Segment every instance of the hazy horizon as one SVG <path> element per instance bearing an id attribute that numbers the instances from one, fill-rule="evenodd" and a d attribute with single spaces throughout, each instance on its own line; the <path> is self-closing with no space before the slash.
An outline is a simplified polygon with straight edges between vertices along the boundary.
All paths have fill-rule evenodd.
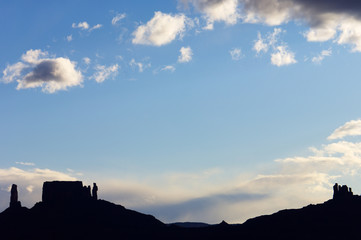
<path id="1" fill-rule="evenodd" d="M 361 24 L 360 5 L 350 0 L 345 1 L 261 0 L 248 1 L 244 0 L 112 1 L 35 1 L 17 0 L 0 4 L 1 33 L 0 44 L 0 212 L 8 207 L 11 183 L 18 184 L 19 200 L 28 208 L 41 199 L 41 189 L 43 181 L 62 180 L 81 180 L 86 186 L 97 182 L 99 198 L 120 204 L 128 208 L 151 214 L 163 222 L 193 221 L 197 222 L 218 223 L 224 220 L 230 223 L 238 223 L 259 215 L 325 201 L 332 197 L 332 187 L 335 182 L 349 185 L 355 194 L 361 194 L 361 113 L 358 106 L 360 101 Z"/>

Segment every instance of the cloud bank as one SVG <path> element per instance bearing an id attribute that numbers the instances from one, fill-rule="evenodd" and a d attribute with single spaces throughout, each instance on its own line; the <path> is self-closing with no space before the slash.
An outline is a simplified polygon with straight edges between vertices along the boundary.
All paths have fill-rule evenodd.
<path id="1" fill-rule="evenodd" d="M 102 198 L 145 213 L 151 214 L 165 222 L 184 221 L 203 221 L 211 223 L 218 223 L 223 219 L 229 222 L 239 223 L 255 216 L 272 213 L 281 209 L 290 208 L 298 208 L 311 203 L 319 203 L 332 198 L 332 186 L 336 181 L 353 178 L 358 181 L 361 171 L 361 142 L 341 141 L 325 144 L 320 147 L 309 147 L 310 152 L 301 156 L 294 156 L 275 160 L 273 166 L 265 169 L 261 172 L 235 172 L 230 169 L 214 168 L 196 172 L 169 172 L 150 177 L 136 176 L 132 178 L 114 179 L 104 178 L 96 180 L 101 189 L 100 194 Z M 20 188 L 19 194 L 20 200 L 29 203 L 38 201 L 41 195 L 41 182 L 52 180 L 75 180 L 73 169 L 65 173 L 52 170 L 38 168 L 26 170 L 13 167 L 8 169 L 0 169 L 0 198 L 7 203 L 0 206 L 5 208 L 8 202 L 9 186 L 13 183 L 17 183 Z M 329 139 L 338 139 L 347 136 L 361 135 L 361 120 L 352 120 L 339 127 L 330 135 Z"/>
<path id="2" fill-rule="evenodd" d="M 262 173 L 245 173 L 231 174 L 230 170 L 218 168 L 191 173 L 169 173 L 145 182 L 129 181 L 133 183 L 126 183 L 118 180 L 113 182 L 113 187 L 118 186 L 119 194 L 112 194 L 105 188 L 103 193 L 114 201 L 144 212 L 152 214 L 166 222 L 183 221 L 204 221 L 212 223 L 218 223 L 223 219 L 229 222 L 240 222 L 259 215 L 272 213 L 281 209 L 290 208 L 298 208 L 311 203 L 319 203 L 332 198 L 332 187 L 335 182 L 353 177 L 359 179 L 361 171 L 361 142 L 340 141 L 316 147 L 310 147 L 310 152 L 302 156 L 296 156 L 274 160 L 273 166 Z M 336 137 L 355 135 L 361 135 L 359 128 L 361 120 L 355 120 L 347 123 L 334 131 Z"/>
<path id="3" fill-rule="evenodd" d="M 351 45 L 353 51 L 361 52 L 361 5 L 359 1 L 351 0 L 342 1 L 334 0 L 320 0 L 316 1 L 308 0 L 180 0 L 180 2 L 187 6 L 190 4 L 196 9 L 203 14 L 203 16 L 207 21 L 206 29 L 213 29 L 213 23 L 219 21 L 228 24 L 235 24 L 240 20 L 246 23 L 260 23 L 272 26 L 277 26 L 292 21 L 305 23 L 311 28 L 303 34 L 309 42 L 322 42 L 332 40 L 341 45 L 346 44 Z"/>

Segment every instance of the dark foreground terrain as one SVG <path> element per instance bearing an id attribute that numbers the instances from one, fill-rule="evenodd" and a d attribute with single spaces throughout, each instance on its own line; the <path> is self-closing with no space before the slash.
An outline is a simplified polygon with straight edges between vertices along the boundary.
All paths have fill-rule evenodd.
<path id="1" fill-rule="evenodd" d="M 361 197 L 352 194 L 351 190 L 345 186 L 334 185 L 334 198 L 321 204 L 307 206 L 301 209 L 283 210 L 271 215 L 257 217 L 249 220 L 242 224 L 230 225 L 224 222 L 217 225 L 197 224 L 186 224 L 166 225 L 152 216 L 133 211 L 106 201 L 97 199 L 97 188 L 95 184 L 91 195 L 90 188 L 83 186 L 81 182 L 44 182 L 42 201 L 30 209 L 22 207 L 17 198 L 16 184 L 12 187 L 10 202 L 10 207 L 0 214 L 0 240 L 15 239 L 35 239 L 39 240 L 62 239 L 352 239 L 361 239 Z"/>

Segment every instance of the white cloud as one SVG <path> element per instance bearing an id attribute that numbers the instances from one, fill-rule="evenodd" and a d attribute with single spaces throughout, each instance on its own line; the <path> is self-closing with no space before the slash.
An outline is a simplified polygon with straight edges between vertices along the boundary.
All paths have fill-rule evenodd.
<path id="1" fill-rule="evenodd" d="M 340 141 L 338 142 L 325 145 L 318 149 L 316 148 L 310 148 L 312 153 L 311 155 L 305 156 L 300 157 L 300 156 L 281 159 L 275 160 L 282 164 L 284 171 L 291 172 L 303 173 L 310 172 L 316 172 L 328 174 L 332 173 L 336 176 L 354 176 L 358 173 L 360 173 L 361 167 L 361 143 L 356 141 L 356 143 L 344 141 Z"/>
<path id="2" fill-rule="evenodd" d="M 288 50 L 286 46 L 278 46 L 276 52 L 275 52 L 271 54 L 271 63 L 279 67 L 281 66 L 293 64 L 297 62 L 295 59 L 294 53 Z"/>
<path id="3" fill-rule="evenodd" d="M 293 64 L 297 62 L 295 58 L 295 57 L 294 53 L 288 50 L 286 46 L 278 46 L 276 52 L 275 52 L 271 54 L 271 62 L 272 64 L 278 66 L 276 67 L 281 67 L 281 66 Z"/>
<path id="4" fill-rule="evenodd" d="M 94 31 L 92 30 L 98 29 L 102 27 L 102 24 L 98 24 L 94 25 L 91 29 L 90 27 L 89 31 Z"/>
<path id="5" fill-rule="evenodd" d="M 269 44 L 265 42 L 265 39 L 263 39 L 259 31 L 258 34 L 258 38 L 255 42 L 253 48 L 257 53 L 257 54 L 261 52 L 267 52 L 269 48 Z"/>
<path id="6" fill-rule="evenodd" d="M 174 72 L 175 71 L 175 67 L 171 65 L 166 65 L 168 66 L 163 66 L 165 67 L 161 68 L 161 71 L 167 71 Z"/>
<path id="7" fill-rule="evenodd" d="M 305 33 L 304 35 L 308 41 L 313 42 L 322 42 L 327 41 L 331 39 L 336 35 L 336 31 L 334 28 L 326 27 L 324 28 L 312 28 Z"/>
<path id="8" fill-rule="evenodd" d="M 289 50 L 288 49 L 287 44 L 282 42 L 280 44 L 279 36 L 280 34 L 286 32 L 280 28 L 274 28 L 273 32 L 272 33 L 268 33 L 266 38 L 262 38 L 261 34 L 259 32 L 258 34 L 258 38 L 255 42 L 253 48 L 257 53 L 258 54 L 261 52 L 267 53 L 270 49 L 272 50 L 271 55 L 271 64 L 278 66 L 278 67 L 293 64 L 297 62 L 294 53 Z"/>
<path id="9" fill-rule="evenodd" d="M 214 22 L 224 22 L 230 25 L 236 24 L 239 18 L 241 17 L 238 6 L 238 0 L 183 0 L 181 1 L 186 4 L 191 3 L 195 6 L 196 10 L 197 9 L 204 14 L 204 18 L 206 19 L 207 23 L 204 29 L 208 30 L 212 30 L 214 26 Z"/>
<path id="10" fill-rule="evenodd" d="M 111 77 L 115 77 L 118 73 L 119 66 L 120 65 L 116 64 L 108 67 L 107 67 L 103 65 L 97 65 L 95 68 L 96 71 L 91 78 L 93 78 L 96 82 L 100 83 L 104 82 L 107 78 Z"/>
<path id="11" fill-rule="evenodd" d="M 253 51 L 254 49 L 257 53 L 258 54 L 261 52 L 267 53 L 270 48 L 274 49 L 274 51 L 277 47 L 276 46 L 279 40 L 279 36 L 280 34 L 286 32 L 280 28 L 274 28 L 273 32 L 267 34 L 266 38 L 262 38 L 262 36 L 260 32 L 258 32 L 257 36 L 257 40 L 254 41 Z"/>
<path id="12" fill-rule="evenodd" d="M 351 18 L 341 22 L 338 29 L 339 29 L 340 33 L 337 40 L 337 43 L 342 45 L 343 44 L 350 44 L 352 47 L 352 51 L 357 52 L 361 52 L 361 20 L 359 19 L 357 19 Z"/>
<path id="13" fill-rule="evenodd" d="M 37 87 L 41 88 L 43 92 L 52 93 L 62 90 L 66 90 L 70 87 L 81 86 L 83 81 L 83 77 L 80 71 L 76 69 L 76 63 L 71 61 L 67 58 L 48 58 L 48 53 L 40 50 L 28 50 L 22 57 L 22 61 L 9 66 L 3 71 L 3 76 L 2 81 L 6 83 L 10 83 L 17 80 L 17 89 L 37 88 Z"/>
<path id="14" fill-rule="evenodd" d="M 336 129 L 327 139 L 330 140 L 341 139 L 348 136 L 360 136 L 361 134 L 361 120 L 352 120 L 348 122 Z"/>
<path id="15" fill-rule="evenodd" d="M 143 72 L 146 68 L 150 67 L 152 65 L 149 63 L 145 63 L 147 64 L 140 62 L 136 62 L 135 59 L 131 59 L 131 61 L 129 63 L 130 66 L 133 67 L 137 67 L 139 71 L 139 72 Z"/>
<path id="16" fill-rule="evenodd" d="M 22 55 L 21 59 L 25 62 L 32 64 L 36 64 L 40 63 L 42 58 L 46 57 L 48 54 L 48 52 L 40 50 L 41 49 L 31 50 L 33 49 L 29 50 L 24 54 Z"/>
<path id="17" fill-rule="evenodd" d="M 117 14 L 114 18 L 113 16 L 112 22 L 111 20 L 112 25 L 116 25 L 118 22 L 126 17 L 126 14 L 124 13 L 120 14 Z"/>
<path id="18" fill-rule="evenodd" d="M 178 58 L 178 62 L 183 63 L 184 63 L 188 62 L 192 60 L 193 53 L 191 48 L 189 47 L 182 47 L 180 50 L 180 54 Z"/>
<path id="19" fill-rule="evenodd" d="M 92 27 L 90 27 L 88 23 L 85 21 L 83 22 L 79 22 L 78 24 L 74 23 L 72 24 L 72 28 L 80 28 L 82 30 L 88 30 L 90 32 L 96 29 L 98 29 L 102 27 L 102 24 L 97 24 Z"/>
<path id="20" fill-rule="evenodd" d="M 332 52 L 332 50 L 328 49 L 330 50 L 323 50 L 319 55 L 312 58 L 312 62 L 315 63 L 319 64 L 323 61 L 325 57 L 330 56 L 331 56 Z"/>
<path id="21" fill-rule="evenodd" d="M 164 65 L 166 66 L 162 66 L 157 68 L 153 70 L 153 74 L 158 74 L 160 72 L 165 72 L 165 71 L 173 73 L 176 69 L 173 65 Z"/>
<path id="22" fill-rule="evenodd" d="M 243 57 L 242 52 L 240 48 L 235 48 L 230 51 L 229 52 L 231 56 L 232 60 L 237 61 L 241 59 Z"/>
<path id="23" fill-rule="evenodd" d="M 68 35 L 66 38 L 68 42 L 71 42 L 73 40 L 72 35 Z"/>
<path id="24" fill-rule="evenodd" d="M 139 44 L 159 46 L 167 44 L 174 40 L 178 37 L 182 38 L 183 34 L 186 29 L 186 21 L 188 21 L 184 14 L 170 15 L 172 14 L 167 14 L 157 11 L 159 12 L 155 12 L 154 17 L 149 21 L 145 24 L 138 27 L 133 33 L 134 37 L 132 41 L 133 44 Z"/>
<path id="25" fill-rule="evenodd" d="M 91 63 L 91 59 L 87 57 L 84 57 L 83 60 L 84 63 L 88 65 Z"/>
<path id="26" fill-rule="evenodd" d="M 21 76 L 22 71 L 27 67 L 27 65 L 21 62 L 19 62 L 12 65 L 8 65 L 3 71 L 3 75 L 2 82 L 6 83 L 10 83 L 17 79 Z"/>
<path id="27" fill-rule="evenodd" d="M 79 28 L 83 30 L 85 30 L 89 29 L 89 24 L 85 21 L 83 22 L 79 22 L 78 24 L 74 23 L 72 24 L 72 28 Z"/>
<path id="28" fill-rule="evenodd" d="M 16 162 L 16 164 L 28 166 L 35 166 L 35 163 L 27 162 Z"/>

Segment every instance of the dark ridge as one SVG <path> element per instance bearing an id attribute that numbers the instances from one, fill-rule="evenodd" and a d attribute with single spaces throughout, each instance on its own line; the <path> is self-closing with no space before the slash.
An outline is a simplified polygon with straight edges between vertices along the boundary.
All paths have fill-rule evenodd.
<path id="1" fill-rule="evenodd" d="M 1 239 L 47 240 L 56 239 L 137 239 L 346 239 L 350 238 L 359 239 L 361 222 L 361 197 L 353 194 L 351 188 L 335 184 L 333 198 L 321 204 L 309 205 L 300 209 L 286 209 L 270 215 L 265 215 L 250 219 L 242 224 L 229 224 L 223 221 L 219 224 L 211 225 L 204 223 L 193 223 L 189 222 L 183 223 L 165 224 L 150 215 L 143 214 L 109 202 L 104 200 L 98 200 L 97 195 L 98 187 L 93 183 L 93 189 L 89 186 L 83 186 L 82 182 L 57 182 L 45 182 L 43 186 L 42 202 L 38 202 L 30 209 L 22 207 L 18 199 L 17 186 L 13 184 L 10 199 L 10 206 L 0 214 L 0 225 Z"/>
<path id="2" fill-rule="evenodd" d="M 177 223 L 172 223 L 167 225 L 173 225 L 178 227 L 189 228 L 196 228 L 209 227 L 210 225 L 210 224 L 199 222 L 175 222 Z"/>

